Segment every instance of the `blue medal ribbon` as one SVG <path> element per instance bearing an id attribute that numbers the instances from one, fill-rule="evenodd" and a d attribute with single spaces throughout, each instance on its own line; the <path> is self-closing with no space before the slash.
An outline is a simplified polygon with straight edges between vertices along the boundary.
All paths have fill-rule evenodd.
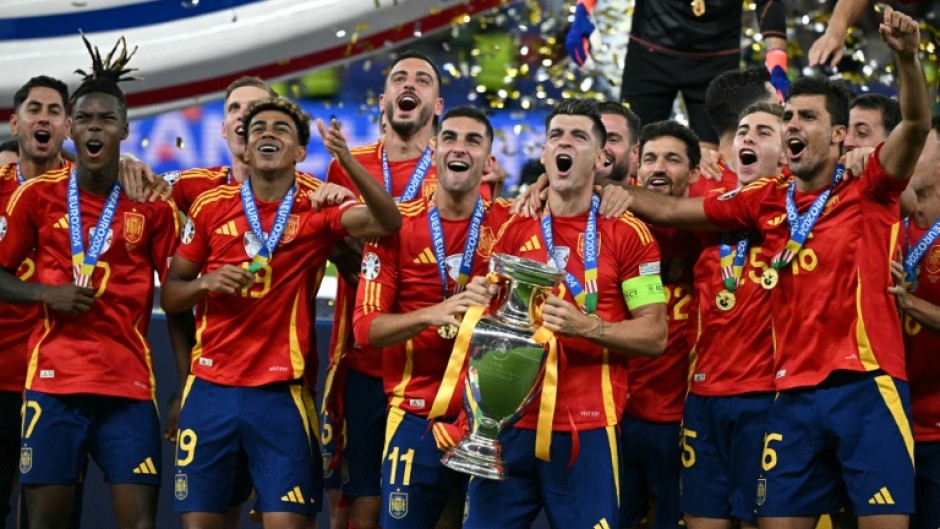
<path id="1" fill-rule="evenodd" d="M 722 233 L 720 237 L 719 251 L 720 253 L 720 264 L 722 283 L 727 291 L 734 293 L 741 282 L 743 269 L 750 243 L 750 233 L 741 234 L 736 244 L 732 247 L 732 234 L 728 233 Z"/>
<path id="2" fill-rule="evenodd" d="M 917 286 L 917 281 L 919 274 L 919 264 L 926 253 L 940 236 L 940 219 L 934 222 L 914 246 L 911 246 L 909 236 L 909 219 L 904 219 L 906 247 L 906 255 L 903 261 L 903 265 L 906 275 L 905 281 L 910 284 L 910 292 L 916 291 Z"/>
<path id="3" fill-rule="evenodd" d="M 794 198 L 796 181 L 790 182 L 786 197 L 786 216 L 790 231 L 790 239 L 787 243 L 784 250 L 777 254 L 771 261 L 771 267 L 776 270 L 781 269 L 788 265 L 804 244 L 824 209 L 832 190 L 840 183 L 844 175 L 845 169 L 844 164 L 840 163 L 835 168 L 833 179 L 829 187 L 817 197 L 805 214 L 800 217 Z"/>
<path id="4" fill-rule="evenodd" d="M 247 178 L 241 186 L 240 193 L 244 212 L 253 234 L 262 244 L 261 248 L 253 258 L 248 270 L 252 273 L 256 273 L 265 264 L 270 260 L 277 245 L 285 230 L 293 204 L 296 191 L 296 184 L 292 186 L 279 204 L 273 227 L 269 233 L 264 233 L 260 217 L 251 187 L 251 179 Z"/>
<path id="5" fill-rule="evenodd" d="M 454 293 L 457 294 L 463 290 L 469 279 L 475 254 L 480 238 L 481 226 L 486 213 L 482 198 L 478 198 L 471 220 L 459 268 L 459 272 Z M 443 289 L 443 294 L 445 299 L 449 296 L 449 292 L 446 267 L 446 253 L 444 235 L 439 211 L 435 203 L 429 212 L 428 219 L 435 257 Z"/>
<path id="6" fill-rule="evenodd" d="M 16 165 L 16 174 L 19 186 L 20 185 L 26 184 L 26 180 L 22 173 L 21 168 L 19 162 L 17 162 Z"/>
<path id="7" fill-rule="evenodd" d="M 586 314 L 592 314 L 596 312 L 597 300 L 597 276 L 598 256 L 596 215 L 600 205 L 600 199 L 595 195 L 592 200 L 585 233 L 584 246 L 584 263 L 585 283 L 583 287 L 574 276 L 567 271 L 555 258 L 551 213 L 547 212 L 541 220 L 541 227 L 549 258 L 556 268 L 566 271 L 564 279 L 567 286 L 582 312 Z M 569 261 L 573 252 L 569 256 Z"/>
<path id="8" fill-rule="evenodd" d="M 67 204 L 68 212 L 67 218 L 69 230 L 74 284 L 80 287 L 90 287 L 92 274 L 101 254 L 111 225 L 115 215 L 121 191 L 119 183 L 115 181 L 107 198 L 93 233 L 90 237 L 88 251 L 85 253 L 77 176 L 77 170 L 73 169 L 68 184 Z"/>
<path id="9" fill-rule="evenodd" d="M 428 146 L 419 160 L 408 182 L 404 191 L 400 197 L 396 198 L 396 202 L 406 202 L 412 200 L 416 197 L 425 177 L 429 170 L 432 164 L 432 148 Z M 382 167 L 385 190 L 392 196 L 392 178 L 388 163 L 386 151 L 383 145 L 382 152 Z"/>

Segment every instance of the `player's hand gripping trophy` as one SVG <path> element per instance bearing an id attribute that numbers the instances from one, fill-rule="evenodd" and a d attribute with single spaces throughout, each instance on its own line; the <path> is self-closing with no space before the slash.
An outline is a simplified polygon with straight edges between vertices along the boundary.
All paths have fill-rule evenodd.
<path id="1" fill-rule="evenodd" d="M 541 327 L 541 305 L 553 289 L 557 289 L 563 280 L 563 271 L 539 262 L 503 254 L 496 254 L 490 259 L 490 278 L 500 285 L 496 303 L 497 309 L 481 318 L 473 328 L 468 347 L 469 361 L 467 377 L 464 389 L 464 404 L 470 423 L 470 434 L 443 456 L 442 463 L 452 469 L 484 478 L 501 480 L 505 476 L 498 437 L 501 431 L 518 419 L 539 391 L 546 355 L 546 340 L 535 333 Z"/>

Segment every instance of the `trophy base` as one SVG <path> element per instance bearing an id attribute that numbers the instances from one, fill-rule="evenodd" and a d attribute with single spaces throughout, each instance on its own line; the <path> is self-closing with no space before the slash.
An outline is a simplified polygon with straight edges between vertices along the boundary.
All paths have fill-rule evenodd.
<path id="1" fill-rule="evenodd" d="M 449 451 L 442 457 L 441 462 L 447 467 L 453 470 L 482 478 L 500 481 L 505 479 L 505 472 L 500 454 L 501 448 L 497 441 L 472 433 L 467 436 L 455 447 Z"/>

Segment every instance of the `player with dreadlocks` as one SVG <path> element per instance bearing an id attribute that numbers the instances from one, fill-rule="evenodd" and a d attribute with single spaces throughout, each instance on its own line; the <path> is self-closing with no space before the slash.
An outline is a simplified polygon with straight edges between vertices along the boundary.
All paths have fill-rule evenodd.
<path id="1" fill-rule="evenodd" d="M 136 50 L 128 51 L 123 37 L 105 58 L 85 39 L 93 62 L 90 72 L 78 71 L 84 79 L 71 98 L 71 135 L 78 155 L 74 169 L 49 172 L 20 185 L 0 219 L 0 302 L 42 304 L 44 326 L 30 338 L 20 462 L 30 528 L 66 528 L 76 488 L 89 454 L 100 468 L 111 488 L 116 516 L 121 529 L 154 528 L 160 475 L 160 424 L 154 404 L 154 384 L 150 349 L 145 339 L 152 306 L 154 271 L 163 276 L 177 244 L 178 214 L 172 202 L 137 203 L 125 197 L 118 182 L 120 143 L 128 134 L 126 101 L 118 83 L 130 80 L 128 63 Z M 14 276 L 15 267 L 35 248 L 35 282 L 26 283 Z"/>

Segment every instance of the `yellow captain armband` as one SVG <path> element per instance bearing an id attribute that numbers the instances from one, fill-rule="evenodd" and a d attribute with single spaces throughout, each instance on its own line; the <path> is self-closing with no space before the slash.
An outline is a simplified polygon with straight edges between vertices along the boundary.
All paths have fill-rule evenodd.
<path id="1" fill-rule="evenodd" d="M 666 298 L 664 288 L 659 275 L 643 275 L 625 280 L 621 284 L 621 289 L 629 310 L 632 310 L 644 306 L 657 303 L 666 303 Z"/>

